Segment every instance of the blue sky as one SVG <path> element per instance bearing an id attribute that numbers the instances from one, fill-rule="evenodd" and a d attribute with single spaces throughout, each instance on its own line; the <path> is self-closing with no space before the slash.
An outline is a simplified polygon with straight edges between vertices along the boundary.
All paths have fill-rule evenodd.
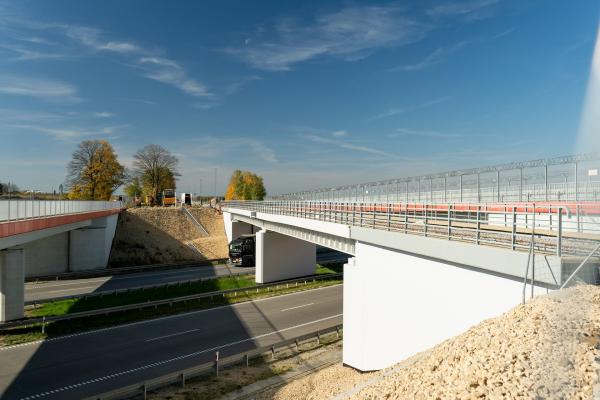
<path id="1" fill-rule="evenodd" d="M 218 191 L 222 193 L 233 168 L 249 169 L 264 176 L 269 193 L 284 192 L 574 153 L 598 25 L 600 6 L 597 1 L 517 1 L 501 0 L 362 2 L 248 1 L 72 1 L 0 1 L 0 181 L 11 180 L 26 188 L 49 190 L 63 182 L 69 156 L 80 140 L 106 138 L 114 145 L 122 162 L 130 166 L 133 152 L 147 143 L 158 143 L 179 156 L 181 164 L 180 190 L 198 192 L 201 179 L 205 194 L 212 193 L 214 168 L 218 168 Z"/>

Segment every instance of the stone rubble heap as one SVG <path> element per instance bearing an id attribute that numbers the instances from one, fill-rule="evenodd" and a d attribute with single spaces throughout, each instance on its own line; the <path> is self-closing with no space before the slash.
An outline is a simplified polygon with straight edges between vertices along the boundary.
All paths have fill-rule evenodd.
<path id="1" fill-rule="evenodd" d="M 461 335 L 446 341 L 435 347 L 417 363 L 405 368 L 392 368 L 379 372 L 381 378 L 358 392 L 337 398 L 368 399 L 583 399 L 593 399 L 598 390 L 598 382 L 600 362 L 600 286 L 579 286 L 536 298 L 527 304 L 518 306 L 499 317 L 485 321 Z"/>

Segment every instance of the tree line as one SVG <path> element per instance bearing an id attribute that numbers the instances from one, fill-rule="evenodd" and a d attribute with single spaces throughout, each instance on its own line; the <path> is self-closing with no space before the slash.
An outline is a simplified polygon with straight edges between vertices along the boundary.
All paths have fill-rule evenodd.
<path id="1" fill-rule="evenodd" d="M 117 155 L 111 144 L 105 140 L 87 140 L 81 142 L 73 153 L 67 168 L 66 182 L 69 199 L 94 200 L 109 200 L 113 194 L 119 187 L 124 186 L 124 192 L 131 197 L 143 197 L 148 196 L 154 199 L 165 189 L 176 189 L 176 181 L 179 176 L 179 159 L 165 148 L 155 144 L 149 144 L 138 150 L 133 156 L 133 168 L 129 169 L 120 163 Z M 262 177 L 247 171 L 236 170 L 232 175 L 224 197 L 228 200 L 262 200 L 266 194 Z"/>

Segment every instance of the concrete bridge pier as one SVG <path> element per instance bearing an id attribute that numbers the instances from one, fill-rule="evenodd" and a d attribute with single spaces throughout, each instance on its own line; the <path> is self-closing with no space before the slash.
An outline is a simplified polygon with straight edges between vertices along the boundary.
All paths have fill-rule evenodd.
<path id="1" fill-rule="evenodd" d="M 265 283 L 305 276 L 314 274 L 316 266 L 316 244 L 264 229 L 256 233 L 256 283 Z"/>
<path id="2" fill-rule="evenodd" d="M 497 316 L 519 304 L 522 298 L 523 285 L 522 278 L 504 276 L 492 272 L 365 243 L 357 241 L 355 256 L 344 267 L 343 314 L 344 332 L 343 363 L 362 371 L 369 371 L 383 369 L 461 333 L 485 319 Z M 535 294 L 546 294 L 548 289 L 536 287 Z"/>
<path id="3" fill-rule="evenodd" d="M 0 250 L 0 322 L 4 322 L 15 319 L 23 318 L 24 314 L 24 250 L 21 248 L 10 248 L 8 249 Z"/>

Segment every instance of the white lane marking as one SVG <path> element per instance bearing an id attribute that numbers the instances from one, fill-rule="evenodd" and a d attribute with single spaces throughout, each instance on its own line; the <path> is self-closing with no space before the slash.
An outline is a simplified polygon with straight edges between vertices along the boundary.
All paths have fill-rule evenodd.
<path id="1" fill-rule="evenodd" d="M 156 362 L 138 367 L 97 378 L 63 387 L 55 389 L 49 392 L 31 395 L 21 398 L 21 400 L 29 400 L 34 398 L 43 397 L 53 393 L 61 392 L 93 383 L 99 380 L 106 380 L 137 372 L 188 358 L 197 356 L 208 352 L 212 352 L 246 342 L 253 341 L 276 334 L 314 324 L 343 316 L 343 314 L 339 314 L 327 317 L 301 324 L 255 336 L 250 338 L 244 339 L 207 349 Z"/>
<path id="2" fill-rule="evenodd" d="M 167 338 L 171 337 L 178 336 L 193 332 L 201 330 L 199 329 L 193 329 L 191 330 L 190 330 L 179 332 L 172 334 L 167 335 L 153 338 L 144 340 L 147 342 L 150 342 Z"/>
<path id="3" fill-rule="evenodd" d="M 292 310 L 309 306 L 314 305 L 314 303 L 311 303 L 303 305 L 287 308 L 281 310 L 279 311 L 284 312 Z"/>
<path id="4" fill-rule="evenodd" d="M 192 315 L 218 310 L 229 307 L 237 307 L 253 303 L 255 303 L 272 300 L 273 301 L 280 298 L 303 294 L 304 295 L 311 292 L 326 290 L 330 290 L 338 287 L 340 285 L 333 285 L 329 286 L 290 293 L 276 296 L 253 300 L 248 302 L 243 302 L 206 309 L 179 314 L 166 316 L 157 318 L 109 327 L 93 330 L 41 340 L 18 344 L 4 347 L 0 347 L 0 351 L 5 351 L 37 344 L 68 339 L 76 337 L 98 333 L 141 325 L 157 322 L 170 319 L 186 317 Z"/>
<path id="5" fill-rule="evenodd" d="M 46 281 L 49 283 L 29 283 L 24 286 L 30 289 L 42 289 L 46 288 L 81 284 L 98 282 L 105 283 L 109 281 L 121 280 L 136 279 L 136 280 L 140 278 L 140 273 L 135 273 L 137 276 L 107 276 L 100 278 L 93 278 L 83 279 L 79 282 L 75 281 L 68 281 L 59 283 L 55 283 L 51 281 Z M 190 274 L 194 275 L 199 272 L 200 272 L 202 267 L 189 267 L 192 268 L 196 268 L 198 269 L 160 272 L 151 273 L 147 274 L 143 273 L 143 278 L 153 277 L 165 275 L 186 275 Z M 216 270 L 223 270 L 225 269 L 224 265 L 220 264 L 214 267 L 220 267 L 213 271 L 216 273 Z"/>

